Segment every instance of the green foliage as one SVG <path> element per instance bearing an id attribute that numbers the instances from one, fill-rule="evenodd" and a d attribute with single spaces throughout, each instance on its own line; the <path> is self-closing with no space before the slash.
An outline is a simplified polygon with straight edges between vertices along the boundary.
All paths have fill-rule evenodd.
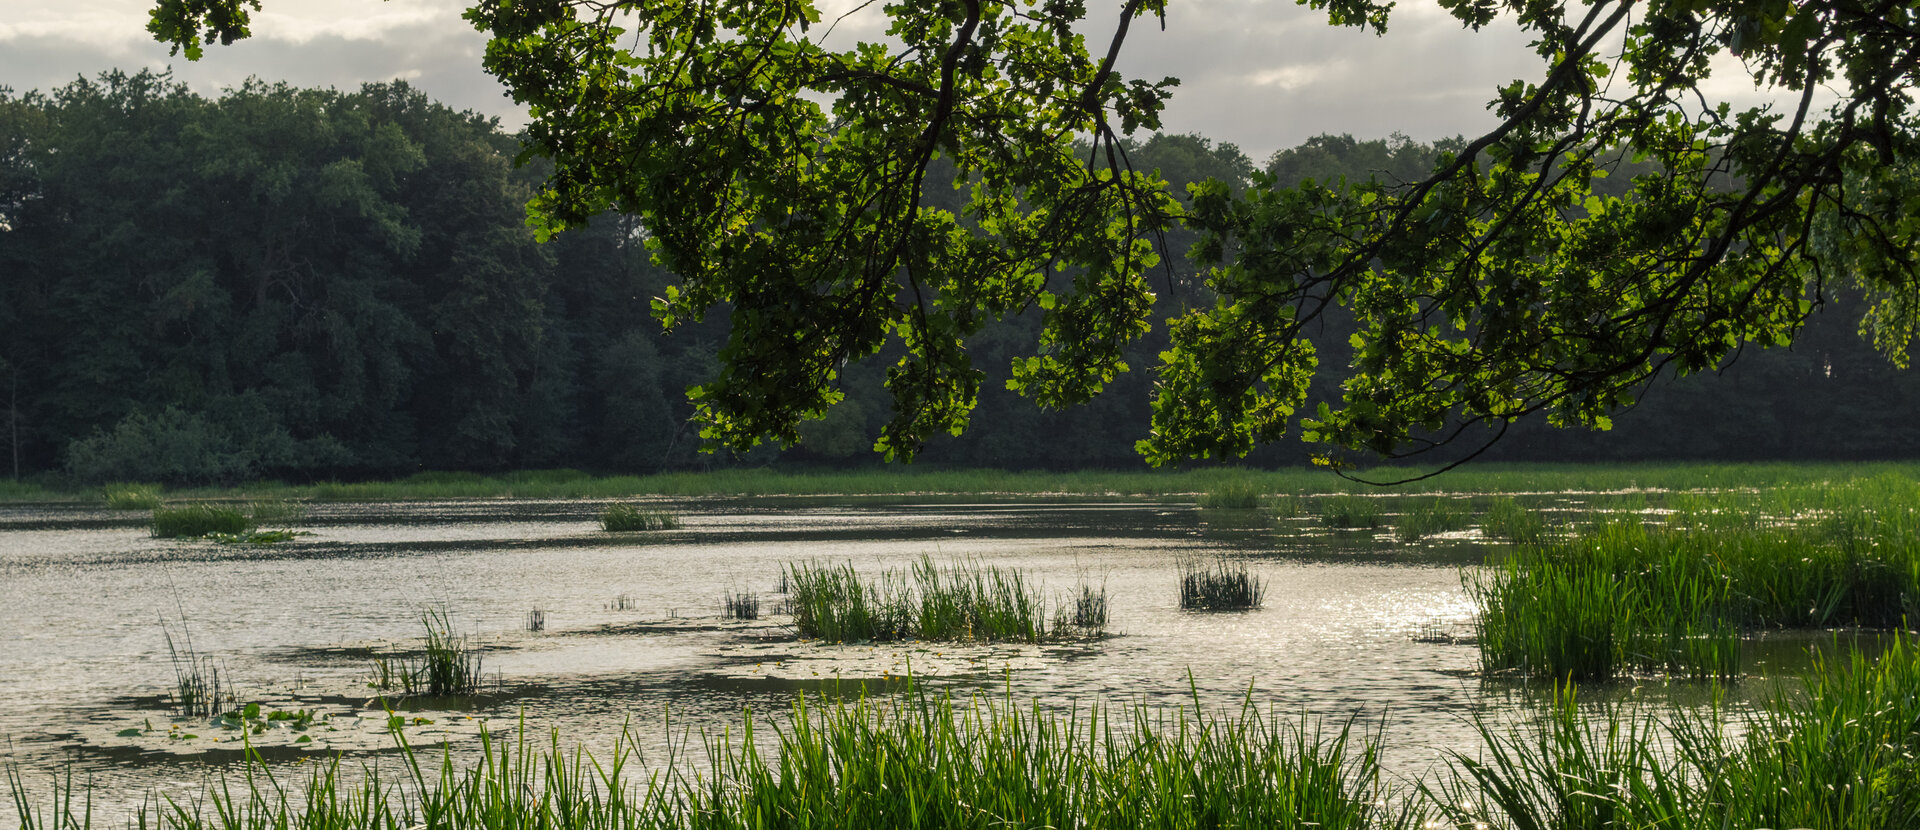
<path id="1" fill-rule="evenodd" d="M 1260 508 L 1263 495 L 1258 485 L 1250 481 L 1233 481 L 1202 494 L 1197 501 L 1197 506 L 1203 509 L 1222 509 L 1245 510 Z"/>
<path id="2" fill-rule="evenodd" d="M 1467 504 L 1457 499 L 1440 497 L 1410 507 L 1397 518 L 1394 524 L 1396 538 L 1404 542 L 1412 542 L 1436 534 L 1461 530 L 1471 526 L 1471 512 Z"/>
<path id="3" fill-rule="evenodd" d="M 1227 559 L 1222 557 L 1209 562 L 1198 560 L 1185 560 L 1180 563 L 1180 590 L 1179 607 L 1189 610 L 1248 610 L 1260 607 L 1264 596 L 1264 584 L 1244 561 Z"/>
<path id="4" fill-rule="evenodd" d="M 1349 495 L 1336 495 L 1325 499 L 1321 506 L 1321 520 L 1327 527 L 1341 529 L 1373 529 L 1380 526 L 1382 520 L 1378 500 L 1370 497 Z"/>
<path id="5" fill-rule="evenodd" d="M 836 642 L 879 642 L 903 640 L 1044 642 L 1088 633 L 1059 629 L 1049 630 L 1039 589 L 1029 587 L 1020 571 L 975 563 L 954 563 L 942 569 L 923 556 L 906 576 L 889 569 L 873 579 L 862 578 L 849 563 L 838 566 L 805 563 L 785 569 L 796 631 L 803 637 Z M 1093 596 L 1084 590 L 1075 604 L 1097 595 L 1098 608 L 1088 606 L 1089 621 L 1096 610 L 1104 617 L 1104 590 Z"/>
<path id="6" fill-rule="evenodd" d="M 1493 499 L 1481 519 L 1484 535 L 1519 543 L 1534 543 L 1543 540 L 1547 533 L 1547 523 L 1538 511 L 1522 505 L 1510 496 Z"/>
<path id="7" fill-rule="evenodd" d="M 1053 634 L 1061 638 L 1075 632 L 1081 637 L 1098 638 L 1105 633 L 1109 615 L 1109 601 L 1104 583 L 1098 587 L 1082 582 L 1076 590 L 1057 603 L 1053 623 Z"/>
<path id="8" fill-rule="evenodd" d="M 605 532 L 633 532 L 671 530 L 681 528 L 679 517 L 667 512 L 644 508 L 631 504 L 615 503 L 603 510 L 600 517 L 601 526 Z"/>
<path id="9" fill-rule="evenodd" d="M 420 654 L 376 659 L 373 664 L 371 686 L 380 691 L 396 690 L 407 696 L 423 695 L 433 697 L 470 696 L 478 693 L 483 685 L 482 658 L 465 637 L 454 633 L 448 613 L 444 610 L 431 609 L 422 612 L 420 619 L 425 630 Z"/>
<path id="10" fill-rule="evenodd" d="M 122 510 L 149 510 L 160 507 L 162 486 L 156 484 L 114 483 L 102 486 L 102 493 L 105 504 L 109 509 Z"/>
<path id="11" fill-rule="evenodd" d="M 244 512 L 232 508 L 202 503 L 197 503 L 174 507 L 155 507 L 150 527 L 153 537 L 160 538 L 205 537 L 215 535 L 241 536 L 250 532 L 254 526 L 252 519 Z"/>

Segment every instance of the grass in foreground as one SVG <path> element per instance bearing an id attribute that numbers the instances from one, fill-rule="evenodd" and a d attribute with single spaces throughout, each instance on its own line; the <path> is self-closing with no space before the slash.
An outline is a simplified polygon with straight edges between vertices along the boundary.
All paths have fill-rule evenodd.
<path id="1" fill-rule="evenodd" d="M 1001 699 L 935 697 L 916 687 L 898 695 L 819 705 L 799 696 L 786 716 L 766 721 L 748 714 L 739 731 L 707 736 L 707 763 L 691 770 L 672 758 L 640 775 L 629 773 L 638 756 L 628 740 L 603 759 L 527 741 L 484 740 L 472 765 L 424 764 L 398 733 L 404 781 L 342 774 L 340 758 L 318 765 L 304 783 L 282 780 L 258 756 L 193 799 L 166 802 L 142 816 L 151 830 L 452 830 L 487 827 L 727 830 L 774 827 L 929 827 L 1006 830 L 1138 828 L 1526 829 L 1788 827 L 1905 830 L 1920 826 L 1920 664 L 1910 646 L 1897 642 L 1875 660 L 1857 655 L 1806 674 L 1803 692 L 1781 692 L 1730 731 L 1717 711 L 1686 710 L 1662 718 L 1645 709 L 1579 707 L 1564 689 L 1543 716 L 1480 726 L 1480 744 L 1455 751 L 1445 767 L 1403 790 L 1390 789 L 1381 773 L 1379 739 L 1242 707 L 1214 712 L 1201 707 L 1049 710 Z M 38 801 L 17 766 L 7 776 L 23 830 L 92 830 L 86 790 L 56 775 L 50 800 Z M 776 736 L 771 751 L 755 738 L 769 730 Z"/>
<path id="2" fill-rule="evenodd" d="M 1180 608 L 1188 610 L 1247 610 L 1260 607 L 1264 597 L 1264 584 L 1258 577 L 1254 576 L 1246 562 L 1219 558 L 1209 563 L 1198 560 L 1185 560 L 1180 563 Z"/>
<path id="3" fill-rule="evenodd" d="M 918 640 L 1039 642 L 1073 636 L 1096 636 L 1102 632 L 1079 626 L 1076 632 L 1048 628 L 1041 591 L 1028 585 L 1020 571 L 964 561 L 941 568 L 924 556 L 905 574 L 890 570 L 874 578 L 861 577 L 849 563 L 839 566 L 804 564 L 788 567 L 786 576 L 795 627 L 802 637 L 838 642 Z M 1104 603 L 1104 589 L 1098 597 Z"/>
<path id="4" fill-rule="evenodd" d="M 646 509 L 628 504 L 618 503 L 609 506 L 602 513 L 600 519 L 603 530 L 607 532 L 632 532 L 670 530 L 681 528 L 681 524 L 678 516 L 662 511 Z"/>

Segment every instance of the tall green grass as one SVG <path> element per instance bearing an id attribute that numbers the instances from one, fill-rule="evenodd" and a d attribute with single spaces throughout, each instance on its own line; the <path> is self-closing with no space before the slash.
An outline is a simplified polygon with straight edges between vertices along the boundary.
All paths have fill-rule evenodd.
<path id="1" fill-rule="evenodd" d="M 1246 510 L 1258 509 L 1262 504 L 1262 491 L 1259 485 L 1251 481 L 1237 480 L 1225 483 L 1200 495 L 1197 501 L 1197 507 L 1204 509 L 1223 509 Z"/>
<path id="2" fill-rule="evenodd" d="M 377 689 L 398 691 L 407 696 L 423 695 L 432 697 L 469 696 L 479 693 L 484 683 L 481 656 L 465 637 L 455 633 L 448 612 L 439 608 L 422 611 L 420 618 L 424 630 L 420 654 L 377 659 L 372 666 L 372 685 Z M 544 628 L 544 612 L 539 613 L 540 628 Z"/>
<path id="3" fill-rule="evenodd" d="M 1041 642 L 1090 632 L 1048 629 L 1042 593 L 1017 570 L 971 562 L 957 562 L 944 567 L 936 566 L 929 556 L 920 558 L 905 574 L 890 569 L 875 577 L 862 577 L 851 564 L 833 565 L 806 563 L 787 567 L 786 575 L 795 627 L 800 636 L 838 642 L 906 640 Z"/>
<path id="4" fill-rule="evenodd" d="M 1471 526 L 1471 512 L 1467 504 L 1459 500 L 1445 497 L 1435 497 L 1413 506 L 1400 515 L 1394 523 L 1395 535 L 1401 542 L 1411 542 L 1437 534 L 1461 530 Z"/>
<path id="5" fill-rule="evenodd" d="M 1180 561 L 1180 608 L 1190 610 L 1247 610 L 1260 607 L 1264 597 L 1264 583 L 1251 570 L 1245 562 L 1222 557 L 1209 561 L 1193 559 Z"/>
<path id="6" fill-rule="evenodd" d="M 1485 536 L 1520 543 L 1535 543 L 1545 539 L 1548 531 L 1547 521 L 1538 511 L 1522 505 L 1510 496 L 1493 499 L 1481 518 L 1481 526 Z"/>
<path id="7" fill-rule="evenodd" d="M 253 520 L 244 511 L 217 505 L 196 503 L 175 507 L 155 507 L 153 513 L 150 528 L 152 536 L 159 538 L 198 538 L 217 534 L 242 537 L 255 527 Z"/>
<path id="8" fill-rule="evenodd" d="M 669 530 L 677 529 L 682 525 L 677 516 L 663 511 L 647 509 L 625 503 L 617 503 L 607 507 L 601 514 L 600 519 L 603 530 L 607 532 L 627 532 Z"/>
<path id="9" fill-rule="evenodd" d="M 1378 500 L 1370 497 L 1350 495 L 1337 495 L 1325 499 L 1322 504 L 1321 517 L 1323 524 L 1330 528 L 1347 529 L 1377 529 L 1382 522 Z"/>
<path id="10" fill-rule="evenodd" d="M 101 493 L 106 506 L 111 509 L 120 510 L 149 510 L 160 507 L 162 486 L 155 484 L 131 483 L 111 483 L 103 486 Z"/>
<path id="11" fill-rule="evenodd" d="M 934 697 L 914 688 L 900 695 L 821 704 L 799 696 L 785 717 L 765 721 L 748 714 L 739 731 L 707 736 L 708 763 L 696 766 L 667 762 L 642 776 L 629 771 L 639 760 L 631 738 L 619 740 L 605 759 L 527 740 L 479 740 L 478 758 L 463 768 L 448 753 L 439 765 L 426 764 L 400 734 L 402 780 L 388 782 L 370 769 L 355 782 L 336 759 L 319 765 L 301 781 L 280 781 L 272 767 L 250 755 L 238 787 L 228 778 L 199 798 L 170 802 L 139 819 L 142 830 L 371 830 L 502 828 L 610 830 L 755 830 L 762 828 L 951 828 L 955 830 L 1201 828 L 1392 830 L 1413 824 L 1382 780 L 1375 746 L 1346 726 L 1330 730 L 1311 720 L 1258 712 L 1248 705 L 1221 713 L 1192 708 L 1079 709 L 1060 714 L 1002 699 Z M 25 830 L 90 830 L 90 821 L 70 780 L 55 786 L 52 809 L 37 810 L 17 769 L 9 777 Z M 779 736 L 771 751 L 756 738 L 767 731 Z"/>

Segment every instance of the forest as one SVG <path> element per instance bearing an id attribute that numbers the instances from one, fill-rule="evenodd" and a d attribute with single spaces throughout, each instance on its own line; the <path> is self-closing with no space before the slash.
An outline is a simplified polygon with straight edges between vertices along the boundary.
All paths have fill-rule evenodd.
<path id="1" fill-rule="evenodd" d="M 568 466 L 600 472 L 649 472 L 731 465 L 869 465 L 890 406 L 883 385 L 888 353 L 844 369 L 845 400 L 789 447 L 705 453 L 686 391 L 714 376 L 728 323 L 724 307 L 664 337 L 651 304 L 675 279 L 654 265 L 647 232 L 632 218 L 609 213 L 540 242 L 523 206 L 548 175 L 495 120 L 443 106 L 400 81 L 343 92 L 254 82 L 209 99 L 160 74 L 110 72 L 47 92 L 0 92 L 0 463 L 11 477 L 86 482 L 137 480 L 186 484 L 372 478 L 428 470 L 496 470 Z M 1899 458 L 1920 456 L 1920 378 L 1896 368 L 1857 333 L 1861 299 L 1828 285 L 1791 348 L 1743 351 L 1715 372 L 1657 379 L 1603 432 L 1521 421 L 1483 457 L 1543 461 L 1671 459 L 1753 460 Z M 1127 345 L 1127 370 L 1088 404 L 1047 411 L 1007 390 L 1011 362 L 1036 339 L 1042 314 L 1035 308 L 990 324 L 971 344 L 972 362 L 987 373 L 967 433 L 927 444 L 918 464 L 1023 469 L 1142 467 L 1134 445 L 1148 430 L 1156 355 L 1168 346 L 1163 328 Z M 1130 165 L 1157 170 L 1184 205 L 1188 184 L 1216 178 L 1232 187 L 1420 179 L 1455 139 L 1316 137 L 1260 161 L 1200 135 L 1159 133 L 1126 144 Z M 1202 269 L 1185 256 L 1200 235 L 1178 226 L 1157 240 L 1153 313 L 1162 319 L 1215 302 Z M 1352 329 L 1331 312 L 1312 335 L 1326 367 L 1344 366 Z M 1246 463 L 1268 466 L 1305 463 L 1307 447 L 1286 441 L 1255 450 Z M 1339 399 L 1337 372 L 1315 378 L 1311 401 Z M 961 194 L 934 187 L 923 198 L 959 212 Z"/>

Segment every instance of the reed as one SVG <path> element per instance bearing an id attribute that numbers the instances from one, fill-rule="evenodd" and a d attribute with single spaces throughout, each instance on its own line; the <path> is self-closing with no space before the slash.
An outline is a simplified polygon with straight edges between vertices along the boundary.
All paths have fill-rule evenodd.
<path id="1" fill-rule="evenodd" d="M 420 654 L 384 658 L 373 661 L 370 686 L 383 690 L 395 689 L 408 696 L 454 697 L 475 695 L 483 686 L 482 658 L 464 637 L 454 633 L 448 613 L 439 609 L 428 609 L 421 613 L 420 619 L 425 630 Z"/>
<path id="2" fill-rule="evenodd" d="M 528 632 L 537 633 L 544 631 L 546 627 L 546 611 L 536 606 L 528 611 L 524 623 L 524 627 Z"/>
<path id="3" fill-rule="evenodd" d="M 1244 561 L 1230 560 L 1223 557 L 1207 562 L 1195 559 L 1185 560 L 1180 563 L 1180 608 L 1190 610 L 1247 610 L 1260 607 L 1264 597 L 1264 585 Z"/>
<path id="4" fill-rule="evenodd" d="M 1322 504 L 1321 520 L 1327 527 L 1341 529 L 1375 529 L 1381 525 L 1381 517 L 1377 500 L 1369 497 L 1349 495 L 1339 495 L 1325 499 Z"/>
<path id="5" fill-rule="evenodd" d="M 253 529 L 254 523 L 244 512 L 230 508 L 201 503 L 175 507 L 154 507 L 150 528 L 152 536 L 160 538 L 204 537 L 217 534 L 242 537 Z"/>
<path id="6" fill-rule="evenodd" d="M 126 483 L 106 484 L 102 489 L 102 496 L 107 507 L 116 510 L 151 510 L 161 505 L 161 486 L 156 484 Z"/>
<path id="7" fill-rule="evenodd" d="M 862 578 L 849 563 L 837 566 L 803 563 L 786 569 L 795 628 L 802 637 L 844 642 L 914 639 L 949 641 L 1013 641 L 1036 642 L 1070 636 L 1072 632 L 1048 631 L 1042 594 L 1017 570 L 960 561 L 944 567 L 936 566 L 929 557 L 922 557 L 904 574 L 889 569 L 873 579 Z"/>
<path id="8" fill-rule="evenodd" d="M 1096 586 L 1083 582 L 1071 593 L 1057 603 L 1054 618 L 1053 629 L 1056 636 L 1064 636 L 1071 632 L 1083 637 L 1096 638 L 1104 635 L 1109 615 L 1109 602 L 1105 585 Z"/>
<path id="9" fill-rule="evenodd" d="M 607 507 L 602 513 L 600 519 L 603 530 L 607 532 L 630 532 L 671 530 L 681 528 L 681 523 L 677 516 L 663 511 L 644 509 L 631 504 L 617 503 Z"/>
<path id="10" fill-rule="evenodd" d="M 1260 486 L 1253 481 L 1245 480 L 1237 480 L 1225 483 L 1199 496 L 1197 500 L 1197 506 L 1202 509 L 1252 510 L 1261 507 L 1263 494 Z"/>
<path id="11" fill-rule="evenodd" d="M 220 668 L 212 658 L 197 651 L 183 619 L 180 633 L 177 639 L 170 626 L 163 624 L 163 631 L 169 654 L 169 661 L 174 671 L 173 704 L 176 710 L 186 717 L 210 718 L 218 715 L 236 701 L 235 691 L 223 680 Z"/>
<path id="12" fill-rule="evenodd" d="M 1395 523 L 1395 535 L 1401 542 L 1413 542 L 1433 535 L 1465 529 L 1471 525 L 1471 513 L 1465 504 L 1458 500 L 1444 497 L 1437 497 L 1413 507 L 1398 517 Z"/>
<path id="13" fill-rule="evenodd" d="M 761 602 L 758 594 L 750 591 L 737 593 L 730 591 L 723 595 L 722 607 L 724 618 L 740 620 L 757 620 L 761 614 Z"/>
<path id="14" fill-rule="evenodd" d="M 1511 497 L 1501 497 L 1493 500 L 1481 518 L 1482 531 L 1486 536 L 1517 543 L 1533 543 L 1543 541 L 1547 535 L 1547 523 L 1538 511 L 1527 508 Z"/>

